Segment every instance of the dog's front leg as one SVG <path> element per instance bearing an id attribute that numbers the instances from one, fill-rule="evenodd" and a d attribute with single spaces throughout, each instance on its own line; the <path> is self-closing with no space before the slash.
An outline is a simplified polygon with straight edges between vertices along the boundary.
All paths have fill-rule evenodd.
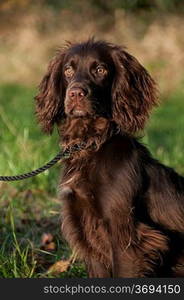
<path id="1" fill-rule="evenodd" d="M 108 268 L 102 263 L 92 258 L 90 258 L 86 261 L 86 265 L 89 278 L 108 278 L 112 277 L 111 270 Z"/>

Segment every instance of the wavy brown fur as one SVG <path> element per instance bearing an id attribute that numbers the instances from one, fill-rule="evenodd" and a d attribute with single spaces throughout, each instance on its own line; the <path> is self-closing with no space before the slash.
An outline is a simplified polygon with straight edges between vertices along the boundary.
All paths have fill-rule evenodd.
<path id="1" fill-rule="evenodd" d="M 118 46 L 101 41 L 96 41 L 92 39 L 84 43 L 74 44 L 62 49 L 51 62 L 47 72 L 40 85 L 40 92 L 36 98 L 36 111 L 38 119 L 44 131 L 48 133 L 52 132 L 53 126 L 56 122 L 61 139 L 61 145 L 65 150 L 75 144 L 85 143 L 85 148 L 66 159 L 62 179 L 60 185 L 60 197 L 63 203 L 62 212 L 62 232 L 70 245 L 77 253 L 79 258 L 85 261 L 89 277 L 169 277 L 184 276 L 184 179 L 173 170 L 161 164 L 152 158 L 149 152 L 133 135 L 143 129 L 152 107 L 157 104 L 156 88 L 153 79 L 134 57 Z"/>

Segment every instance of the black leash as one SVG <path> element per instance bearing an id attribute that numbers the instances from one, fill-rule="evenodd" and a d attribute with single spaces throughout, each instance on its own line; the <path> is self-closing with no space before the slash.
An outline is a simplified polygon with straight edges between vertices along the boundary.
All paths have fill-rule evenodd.
<path id="1" fill-rule="evenodd" d="M 14 181 L 23 180 L 28 178 L 33 177 L 41 173 L 50 168 L 54 165 L 62 158 L 69 156 L 70 154 L 80 150 L 83 148 L 84 148 L 85 144 L 83 143 L 79 144 L 74 145 L 68 149 L 64 150 L 66 151 L 61 151 L 51 160 L 48 163 L 41 167 L 37 169 L 30 172 L 18 175 L 12 176 L 0 176 L 0 181 Z"/>

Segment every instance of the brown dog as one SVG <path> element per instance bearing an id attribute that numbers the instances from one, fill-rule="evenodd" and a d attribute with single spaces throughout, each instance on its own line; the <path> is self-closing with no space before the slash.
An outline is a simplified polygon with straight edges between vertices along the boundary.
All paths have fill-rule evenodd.
<path id="1" fill-rule="evenodd" d="M 148 73 L 136 59 L 119 46 L 91 39 L 83 43 L 69 45 L 59 52 L 49 65 L 48 71 L 40 85 L 40 91 L 36 98 L 37 112 L 38 119 L 44 131 L 50 133 L 56 122 L 62 137 L 62 149 L 69 149 L 74 145 L 84 144 L 83 149 L 72 154 L 65 162 L 64 174 L 60 185 L 63 204 L 62 212 L 63 216 L 62 230 L 71 247 L 76 250 L 80 258 L 85 261 L 90 277 L 169 277 L 184 276 L 183 238 L 184 228 L 184 178 L 180 176 L 173 170 L 161 164 L 150 156 L 149 152 L 133 135 L 144 127 L 150 111 L 157 102 L 155 83 Z"/>

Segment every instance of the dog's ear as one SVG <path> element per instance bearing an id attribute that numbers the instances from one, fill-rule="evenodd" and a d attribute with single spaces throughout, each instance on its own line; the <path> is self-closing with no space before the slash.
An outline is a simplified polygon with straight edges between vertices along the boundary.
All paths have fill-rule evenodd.
<path id="1" fill-rule="evenodd" d="M 113 115 L 113 119 L 121 130 L 132 134 L 143 129 L 146 121 L 149 117 L 149 113 L 153 106 L 157 104 L 158 99 L 157 94 L 156 85 L 154 81 L 142 65 L 138 62 L 136 58 L 129 54 L 124 50 L 119 47 L 113 46 L 112 56 L 115 66 L 115 77 L 112 89 L 112 93 L 113 103 L 112 107 Z"/>
<path id="2" fill-rule="evenodd" d="M 57 55 L 52 59 L 48 67 L 48 69 L 39 86 L 39 93 L 35 96 L 36 104 L 36 113 L 37 119 L 41 126 L 44 132 L 48 133 L 52 133 L 54 123 L 58 123 L 64 115 L 63 102 L 64 102 L 63 97 L 64 89 L 63 91 L 62 74 L 62 65 L 65 54 L 64 50 L 62 51 L 58 51 Z"/>

